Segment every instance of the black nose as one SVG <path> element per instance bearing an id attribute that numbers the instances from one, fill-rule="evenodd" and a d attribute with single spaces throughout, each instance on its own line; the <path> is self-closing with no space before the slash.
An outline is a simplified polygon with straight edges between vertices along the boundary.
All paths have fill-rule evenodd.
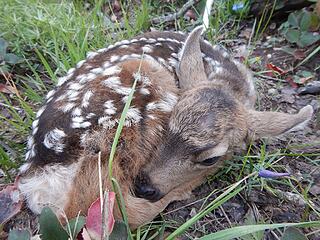
<path id="1" fill-rule="evenodd" d="M 135 182 L 134 191 L 135 195 L 139 198 L 143 198 L 149 200 L 153 202 L 160 200 L 160 199 L 162 196 L 162 195 L 159 190 L 151 185 L 146 183 L 145 181 L 141 181 L 141 179 L 139 179 L 139 180 Z"/>

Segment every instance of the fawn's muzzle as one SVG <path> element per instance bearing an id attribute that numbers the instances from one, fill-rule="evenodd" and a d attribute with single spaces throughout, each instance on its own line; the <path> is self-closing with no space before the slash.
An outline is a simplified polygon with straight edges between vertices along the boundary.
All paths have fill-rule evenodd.
<path id="1" fill-rule="evenodd" d="M 145 176 L 138 176 L 136 180 L 134 186 L 134 192 L 136 197 L 141 198 L 148 200 L 152 202 L 155 202 L 159 200 L 163 197 L 163 195 L 159 189 L 151 185 L 149 178 Z"/>

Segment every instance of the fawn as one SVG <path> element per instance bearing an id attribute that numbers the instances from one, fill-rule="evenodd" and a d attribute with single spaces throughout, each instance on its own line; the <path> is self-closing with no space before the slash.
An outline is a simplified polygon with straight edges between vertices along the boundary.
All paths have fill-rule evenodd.
<path id="1" fill-rule="evenodd" d="M 113 169 L 114 176 L 120 184 L 127 210 L 130 227 L 134 228 L 151 220 L 158 214 L 172 201 L 187 198 L 191 190 L 202 183 L 209 174 L 213 174 L 234 151 L 249 140 L 269 136 L 275 136 L 303 127 L 312 118 L 313 110 L 309 104 L 294 115 L 275 112 L 260 112 L 254 110 L 256 95 L 250 71 L 243 65 L 231 58 L 226 51 L 201 39 L 202 27 L 197 27 L 188 35 L 176 32 L 149 32 L 130 40 L 124 40 L 108 47 L 88 54 L 87 59 L 79 62 L 75 68 L 70 69 L 65 77 L 60 78 L 57 88 L 47 94 L 45 105 L 40 108 L 32 125 L 32 133 L 28 140 L 26 163 L 20 168 L 19 187 L 33 213 L 39 213 L 44 206 L 51 206 L 59 216 L 75 217 L 79 212 L 86 213 L 91 203 L 99 197 L 98 170 L 98 154 L 101 154 L 103 183 L 106 188 L 111 189 L 111 184 L 108 180 L 107 161 L 119 119 L 130 92 L 133 81 L 137 79 L 137 84 L 132 102 L 127 114 L 114 160 Z M 119 208 L 114 209 L 115 218 L 120 218 Z"/>

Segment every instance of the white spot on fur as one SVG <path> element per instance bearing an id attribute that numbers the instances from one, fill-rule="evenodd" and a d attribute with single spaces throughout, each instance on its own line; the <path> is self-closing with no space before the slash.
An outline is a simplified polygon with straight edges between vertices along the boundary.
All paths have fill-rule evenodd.
<path id="1" fill-rule="evenodd" d="M 73 122 L 71 126 L 73 128 L 87 128 L 91 126 L 92 125 L 91 122 L 86 121 L 84 122 Z"/>
<path id="2" fill-rule="evenodd" d="M 171 112 L 173 108 L 177 102 L 178 97 L 174 94 L 169 92 L 163 94 L 163 97 L 160 101 L 156 102 L 147 103 L 146 108 L 148 111 L 155 110 L 159 110 L 165 112 Z"/>
<path id="3" fill-rule="evenodd" d="M 105 107 L 104 112 L 108 115 L 113 115 L 115 114 L 117 109 L 115 107 L 113 103 L 113 100 L 109 100 L 105 102 L 103 106 Z"/>
<path id="4" fill-rule="evenodd" d="M 60 86 L 64 84 L 68 79 L 65 75 L 64 77 L 60 77 L 58 80 L 57 86 Z"/>
<path id="5" fill-rule="evenodd" d="M 168 48 L 173 51 L 176 49 L 173 47 L 174 46 L 169 45 L 168 44 Z"/>
<path id="6" fill-rule="evenodd" d="M 22 194 L 25 198 L 29 207 L 34 213 L 39 214 L 44 206 L 48 206 L 52 208 L 59 216 L 65 207 L 68 201 L 69 192 L 70 192 L 73 180 L 78 170 L 80 162 L 76 162 L 67 166 L 59 164 L 51 165 L 46 165 L 42 168 L 38 168 L 38 171 L 29 177 L 20 177 L 18 187 Z"/>
<path id="7" fill-rule="evenodd" d="M 37 133 L 38 129 L 38 127 L 35 127 L 32 131 L 32 135 L 35 135 Z"/>
<path id="8" fill-rule="evenodd" d="M 53 96 L 55 92 L 55 90 L 52 90 L 48 92 L 46 96 L 46 98 L 47 100 Z"/>
<path id="9" fill-rule="evenodd" d="M 69 103 L 68 103 L 61 108 L 60 108 L 64 113 L 65 111 L 65 113 L 70 111 L 74 106 L 75 108 L 75 103 L 71 102 Z"/>
<path id="10" fill-rule="evenodd" d="M 72 90 L 77 90 L 75 91 L 81 90 L 84 86 L 84 85 L 74 82 L 75 83 L 71 83 L 69 86 L 69 89 Z"/>
<path id="11" fill-rule="evenodd" d="M 117 56 L 114 55 L 110 57 L 110 62 L 112 63 L 119 60 L 119 58 L 121 57 Z"/>
<path id="12" fill-rule="evenodd" d="M 21 165 L 19 169 L 20 174 L 22 174 L 26 172 L 31 166 L 31 163 L 26 163 L 22 165 Z"/>
<path id="13" fill-rule="evenodd" d="M 36 116 L 36 118 L 39 118 L 41 116 L 45 109 L 45 106 L 43 106 L 37 111 Z"/>
<path id="14" fill-rule="evenodd" d="M 149 95 L 150 93 L 150 91 L 146 88 L 141 88 L 140 91 L 141 94 L 144 95 Z"/>
<path id="15" fill-rule="evenodd" d="M 27 148 L 30 149 L 34 143 L 34 139 L 31 135 L 30 137 L 29 135 L 27 143 Z"/>
<path id="16" fill-rule="evenodd" d="M 39 120 L 40 119 L 35 119 L 37 120 L 34 120 L 32 124 L 32 128 L 36 128 L 38 126 Z"/>
<path id="17" fill-rule="evenodd" d="M 178 62 L 175 58 L 170 57 L 168 60 L 169 63 L 172 67 L 177 68 L 179 63 Z"/>
<path id="18" fill-rule="evenodd" d="M 91 69 L 90 72 L 97 75 L 101 74 L 104 70 L 102 67 L 98 67 L 98 68 Z"/>
<path id="19" fill-rule="evenodd" d="M 146 45 L 142 47 L 143 52 L 146 53 L 151 53 L 153 50 L 151 46 L 148 46 Z"/>
<path id="20" fill-rule="evenodd" d="M 102 75 L 107 76 L 109 76 L 120 73 L 121 70 L 122 69 L 117 66 L 112 66 L 110 67 L 109 67 L 105 69 L 104 70 L 102 73 Z"/>
<path id="21" fill-rule="evenodd" d="M 100 53 L 104 52 L 113 47 L 113 45 L 109 45 L 108 48 L 103 48 L 98 50 L 97 52 Z"/>
<path id="22" fill-rule="evenodd" d="M 88 115 L 87 113 L 86 119 L 89 119 L 97 115 L 94 113 L 89 113 Z"/>
<path id="23" fill-rule="evenodd" d="M 81 108 L 77 107 L 72 111 L 71 116 L 73 117 L 77 116 L 81 116 L 82 111 Z"/>
<path id="24" fill-rule="evenodd" d="M 157 41 L 157 40 L 153 38 L 150 38 L 146 40 L 148 43 L 156 43 Z"/>
<path id="25" fill-rule="evenodd" d="M 88 92 L 87 90 L 83 96 L 83 97 L 82 101 L 81 106 L 85 108 L 89 106 L 89 101 L 93 94 L 92 90 L 88 90 Z"/>
<path id="26" fill-rule="evenodd" d="M 115 76 L 113 76 L 103 81 L 103 84 L 107 87 L 108 87 L 117 93 L 123 95 L 129 95 L 130 91 L 131 93 L 131 88 L 121 86 L 120 78 Z"/>
<path id="27" fill-rule="evenodd" d="M 134 107 L 130 107 L 127 112 L 126 119 L 124 125 L 128 127 L 129 127 L 134 124 L 139 122 L 140 121 L 142 117 L 140 113 L 139 109 L 138 109 Z"/>
<path id="28" fill-rule="evenodd" d="M 46 148 L 53 150 L 58 153 L 64 152 L 63 151 L 65 145 L 64 142 L 64 139 L 66 136 L 65 132 L 57 128 L 55 128 L 55 129 L 47 133 L 44 138 L 43 144 L 44 144 Z"/>
<path id="29" fill-rule="evenodd" d="M 88 59 L 92 59 L 93 58 L 97 55 L 99 54 L 96 52 L 88 52 L 86 56 Z"/>
<path id="30" fill-rule="evenodd" d="M 85 62 L 85 60 L 82 60 L 78 62 L 76 66 L 78 68 L 80 68 Z"/>

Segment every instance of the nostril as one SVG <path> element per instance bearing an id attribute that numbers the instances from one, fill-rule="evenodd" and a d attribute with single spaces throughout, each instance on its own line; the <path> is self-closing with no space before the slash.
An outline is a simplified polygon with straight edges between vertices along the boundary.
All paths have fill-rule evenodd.
<path id="1" fill-rule="evenodd" d="M 148 185 L 136 184 L 135 187 L 135 195 L 140 198 L 142 198 L 153 201 L 157 201 L 160 195 L 159 192 L 159 190 L 153 187 Z"/>

